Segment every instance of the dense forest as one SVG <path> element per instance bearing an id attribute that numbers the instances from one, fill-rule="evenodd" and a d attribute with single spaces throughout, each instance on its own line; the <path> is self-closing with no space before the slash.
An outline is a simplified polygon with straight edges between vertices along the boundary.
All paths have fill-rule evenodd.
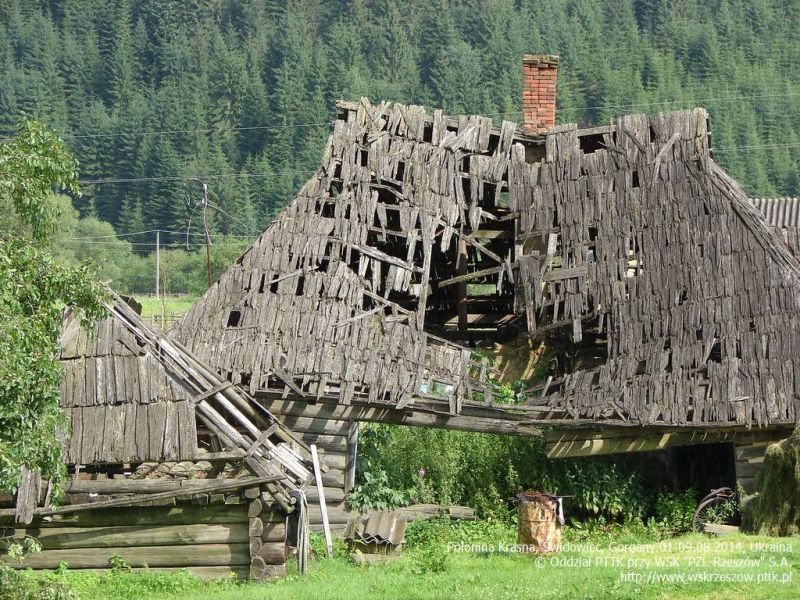
<path id="1" fill-rule="evenodd" d="M 558 121 L 599 124 L 625 113 L 663 111 L 702 105 L 710 111 L 715 156 L 752 196 L 800 194 L 800 4 L 795 0 L 374 0 L 135 0 L 0 0 L 0 135 L 11 135 L 21 114 L 33 116 L 60 132 L 80 161 L 83 196 L 72 200 L 80 216 L 112 223 L 111 236 L 161 228 L 163 244 L 178 246 L 190 224 L 198 233 L 200 185 L 189 177 L 200 176 L 209 186 L 212 231 L 246 240 L 266 225 L 317 165 L 339 99 L 366 97 L 441 107 L 452 113 L 483 113 L 499 119 L 520 120 L 522 53 L 559 54 Z M 125 237 L 141 253 L 152 249 L 153 233 Z M 113 240 L 96 236 L 98 249 Z"/>

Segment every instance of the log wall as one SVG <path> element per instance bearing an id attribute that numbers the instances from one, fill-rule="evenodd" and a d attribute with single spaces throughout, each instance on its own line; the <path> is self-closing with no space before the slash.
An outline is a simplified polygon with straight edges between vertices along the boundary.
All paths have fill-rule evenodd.
<path id="1" fill-rule="evenodd" d="M 355 473 L 355 461 L 358 439 L 358 424 L 351 421 L 300 416 L 292 405 L 305 403 L 294 403 L 290 400 L 262 400 L 263 405 L 279 418 L 307 444 L 316 444 L 323 464 L 327 465 L 328 471 L 323 473 L 322 477 L 330 527 L 332 532 L 343 534 L 349 515 L 345 507 L 345 495 L 353 488 Z M 312 484 L 307 491 L 311 530 L 322 531 L 322 520 L 316 487 Z"/>
<path id="2" fill-rule="evenodd" d="M 260 579 L 280 577 L 285 573 L 285 516 L 264 505 L 259 498 L 258 514 L 251 517 L 253 503 L 197 505 L 187 503 L 174 506 L 129 507 L 79 512 L 35 519 L 30 525 L 23 528 L 13 525 L 10 519 L 0 522 L 0 529 L 15 537 L 30 536 L 38 538 L 43 550 L 19 563 L 8 563 L 19 568 L 56 569 L 64 561 L 73 570 L 96 570 L 109 568 L 110 557 L 119 556 L 132 568 L 162 570 L 185 569 L 200 577 L 224 577 L 232 573 L 243 579 L 249 576 Z M 256 519 L 259 525 L 255 530 L 252 524 Z"/>

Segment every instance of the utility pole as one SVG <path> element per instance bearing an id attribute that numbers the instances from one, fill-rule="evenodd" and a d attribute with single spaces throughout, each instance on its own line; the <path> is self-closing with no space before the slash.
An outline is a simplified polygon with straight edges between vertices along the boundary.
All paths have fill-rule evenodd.
<path id="1" fill-rule="evenodd" d="M 156 230 L 156 271 L 155 288 L 155 292 L 156 298 L 160 298 L 160 230 Z"/>
<path id="2" fill-rule="evenodd" d="M 205 237 L 207 260 L 207 280 L 208 288 L 210 288 L 212 284 L 211 250 L 211 243 L 208 222 L 208 191 L 206 182 L 201 181 L 203 188 L 203 201 L 202 199 L 204 222 Z"/>

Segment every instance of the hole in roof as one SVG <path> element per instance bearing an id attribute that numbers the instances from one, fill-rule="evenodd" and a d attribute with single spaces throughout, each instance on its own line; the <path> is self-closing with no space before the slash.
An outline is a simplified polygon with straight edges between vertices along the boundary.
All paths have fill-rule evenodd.
<path id="1" fill-rule="evenodd" d="M 636 189 L 640 187 L 640 183 L 638 170 L 633 170 L 632 173 L 632 188 Z"/>
<path id="2" fill-rule="evenodd" d="M 368 154 L 367 150 L 361 150 L 360 153 L 360 166 L 363 167 L 367 167 L 368 163 Z"/>
<path id="3" fill-rule="evenodd" d="M 398 181 L 402 181 L 404 179 L 405 171 L 405 162 L 403 161 L 399 161 L 397 166 L 396 177 L 395 177 Z"/>
<path id="4" fill-rule="evenodd" d="M 584 154 L 591 154 L 598 150 L 604 149 L 605 147 L 603 143 L 603 134 L 592 134 L 579 137 L 579 144 L 580 148 Z"/>
<path id="5" fill-rule="evenodd" d="M 546 148 L 544 144 L 525 144 L 525 160 L 527 164 L 533 164 L 541 161 L 546 158 Z"/>
<path id="6" fill-rule="evenodd" d="M 298 277 L 297 286 L 295 292 L 295 296 L 299 296 L 303 295 L 305 282 L 305 278 L 302 274 Z"/>
<path id="7" fill-rule="evenodd" d="M 278 293 L 278 287 L 279 281 L 278 283 L 278 278 L 277 276 L 273 278 L 273 279 L 270 286 L 270 292 L 274 294 Z"/>
<path id="8" fill-rule="evenodd" d="M 433 122 L 425 122 L 423 130 L 423 142 L 432 143 L 433 135 Z"/>
<path id="9" fill-rule="evenodd" d="M 229 314 L 226 327 L 238 327 L 242 316 L 241 311 L 237 310 L 232 310 Z"/>
<path id="10" fill-rule="evenodd" d="M 318 212 L 322 217 L 327 218 L 335 218 L 335 203 L 323 200 L 322 199 L 320 203 L 320 208 Z"/>
<path id="11" fill-rule="evenodd" d="M 499 146 L 499 135 L 490 135 L 487 151 L 490 154 L 494 154 Z"/>
<path id="12" fill-rule="evenodd" d="M 508 208 L 509 204 L 510 196 L 508 191 L 502 191 L 498 193 L 496 205 L 503 208 Z"/>
<path id="13" fill-rule="evenodd" d="M 715 339 L 715 340 L 709 355 L 709 361 L 718 363 L 722 363 L 722 357 L 721 344 L 719 338 Z"/>

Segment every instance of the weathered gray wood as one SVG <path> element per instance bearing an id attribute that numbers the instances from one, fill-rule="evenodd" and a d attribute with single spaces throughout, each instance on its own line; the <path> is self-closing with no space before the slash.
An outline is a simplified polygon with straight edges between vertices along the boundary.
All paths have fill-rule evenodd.
<path id="1" fill-rule="evenodd" d="M 84 527 L 161 525 L 165 523 L 177 525 L 202 523 L 221 524 L 237 524 L 247 522 L 247 507 L 243 505 L 210 504 L 205 506 L 188 504 L 183 504 L 172 507 L 132 507 L 90 510 L 76 513 L 54 514 L 47 520 L 40 516 L 34 516 L 31 526 L 38 528 L 63 527 Z M 13 516 L 2 516 L 0 520 L 0 524 L 13 525 Z M 277 521 L 285 517 L 276 513 L 269 518 Z"/>
<path id="2" fill-rule="evenodd" d="M 312 459 L 314 476 L 316 483 L 317 498 L 320 512 L 322 519 L 323 529 L 328 557 L 332 558 L 333 554 L 331 533 L 323 484 L 321 478 L 321 471 L 319 458 L 317 452 L 316 446 L 312 444 L 310 447 Z"/>
<path id="3" fill-rule="evenodd" d="M 349 491 L 353 489 L 355 485 L 358 447 L 358 441 L 359 427 L 358 422 L 352 422 L 349 429 L 347 439 L 345 474 L 344 485 L 344 491 Z M 326 489 L 326 496 L 330 498 L 330 494 Z"/>
<path id="4" fill-rule="evenodd" d="M 262 557 L 253 557 L 250 564 L 250 579 L 257 581 L 267 581 L 280 578 L 285 576 L 285 564 L 270 565 L 266 564 Z"/>
<path id="5" fill-rule="evenodd" d="M 149 494 L 175 491 L 179 490 L 189 492 L 197 490 L 209 492 L 209 485 L 222 480 L 206 479 L 139 479 L 117 478 L 119 479 L 87 480 L 70 479 L 64 486 L 64 491 L 68 493 L 90 493 L 106 495 L 111 494 Z"/>
<path id="6" fill-rule="evenodd" d="M 145 525 L 88 527 L 60 527 L 17 529 L 14 534 L 18 536 L 26 535 L 35 537 L 43 549 L 100 548 L 130 546 L 164 546 L 171 545 L 244 543 L 249 541 L 247 525 L 243 522 L 227 524 Z M 276 533 L 274 542 L 280 539 Z"/>
<path id="7" fill-rule="evenodd" d="M 250 562 L 249 547 L 248 543 L 231 543 L 229 544 L 200 544 L 182 545 L 177 549 L 174 545 L 162 546 L 143 546 L 139 547 L 123 546 L 100 548 L 85 548 L 44 550 L 25 559 L 18 565 L 22 568 L 45 569 L 55 569 L 63 562 L 76 569 L 97 568 L 109 567 L 109 559 L 115 555 L 119 555 L 132 567 L 150 566 L 155 567 L 190 567 L 228 565 L 244 565 Z"/>
<path id="8" fill-rule="evenodd" d="M 185 494 L 187 490 L 179 488 L 169 491 L 120 497 L 118 498 L 82 504 L 72 504 L 56 508 L 38 509 L 33 513 L 37 516 L 48 516 L 58 514 L 65 514 L 89 510 L 95 510 L 106 508 L 128 507 L 153 502 L 172 499 Z M 205 480 L 204 484 L 193 488 L 192 491 L 198 493 L 208 493 L 236 489 L 243 487 L 279 481 L 283 478 L 278 475 L 235 479 L 225 479 Z M 0 509 L 0 516 L 5 515 L 4 511 Z"/>

